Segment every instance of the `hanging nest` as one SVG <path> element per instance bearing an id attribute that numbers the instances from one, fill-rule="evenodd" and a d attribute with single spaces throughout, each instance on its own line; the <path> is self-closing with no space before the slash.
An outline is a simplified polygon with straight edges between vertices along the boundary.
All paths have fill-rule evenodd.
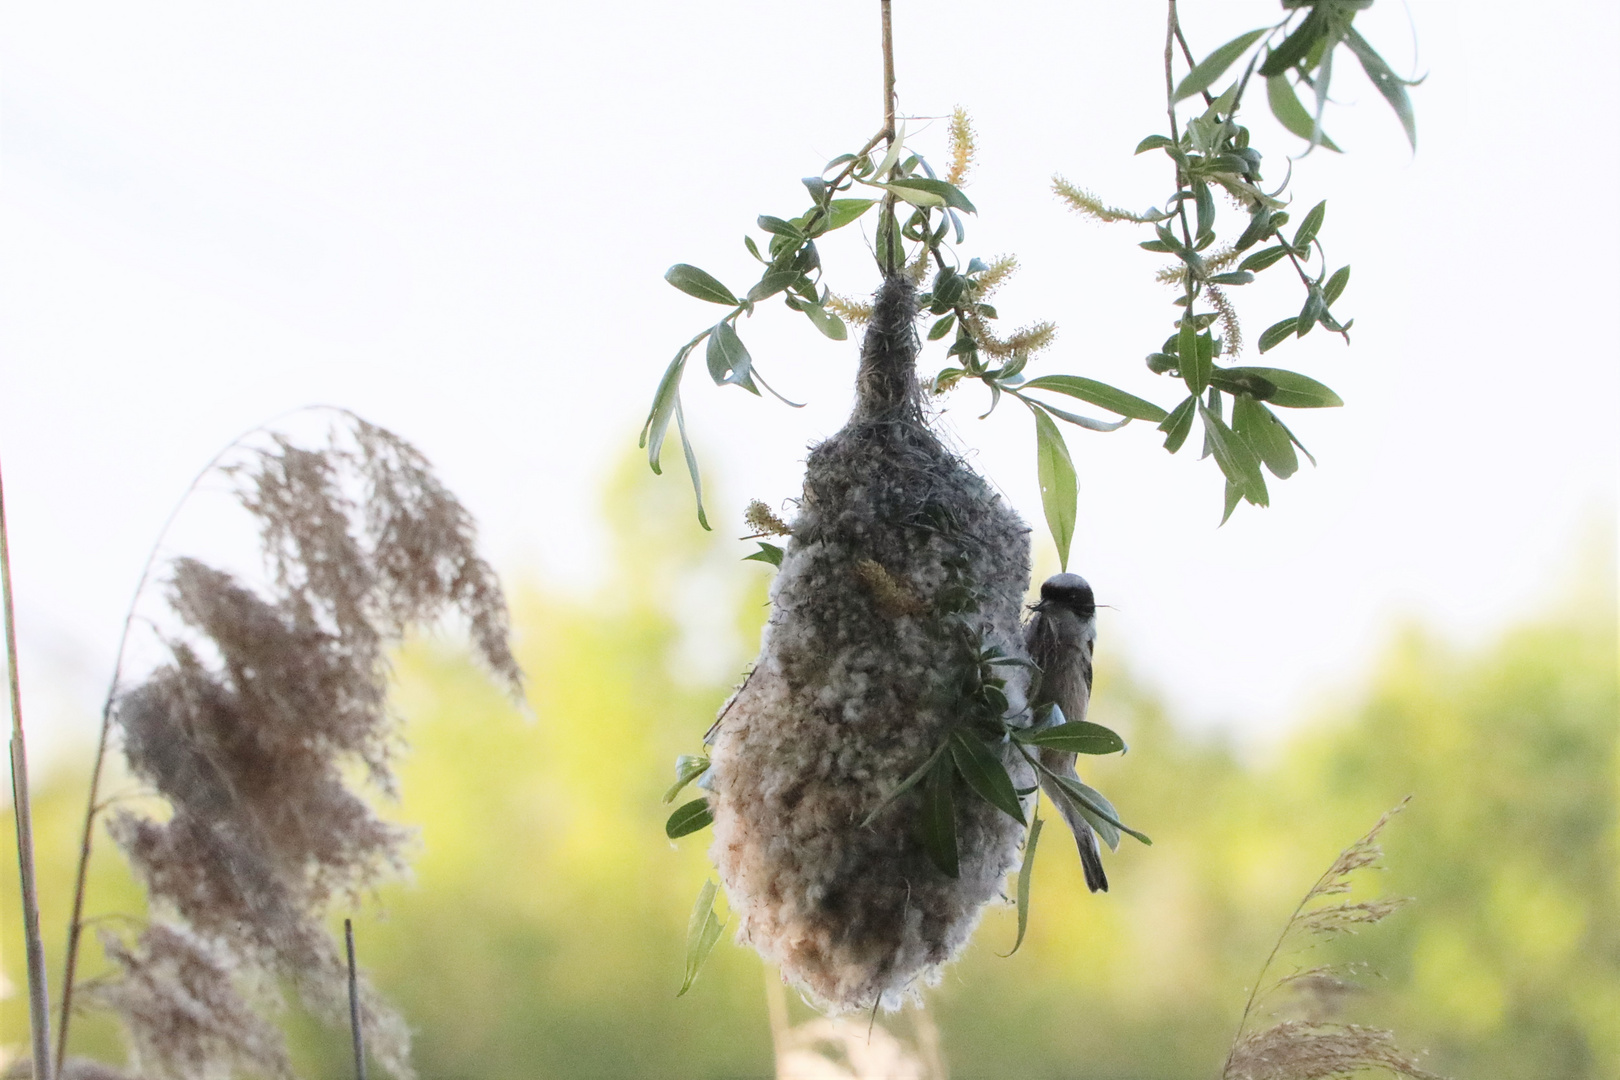
<path id="1" fill-rule="evenodd" d="M 1023 828 L 1011 814 L 981 799 L 948 794 L 955 780 L 948 767 L 918 784 L 917 772 L 955 737 L 1000 759 L 1018 792 L 1033 789 L 1036 778 L 1016 750 L 990 736 L 1004 724 L 1026 724 L 1028 680 L 1019 617 L 1030 574 L 1029 530 L 1005 503 L 928 429 L 916 377 L 915 290 L 904 277 L 889 277 L 878 291 L 862 352 L 855 411 L 842 431 L 814 448 L 807 462 L 802 499 L 772 592 L 773 609 L 756 664 L 713 730 L 709 800 L 716 831 L 711 853 L 740 924 L 738 936 L 772 962 L 814 1005 L 832 1012 L 899 1004 L 922 985 L 937 982 L 941 968 L 966 943 L 985 905 L 1001 895 L 1005 876 L 1017 865 Z M 937 811 L 942 781 L 950 850 L 928 826 L 924 800 Z"/>

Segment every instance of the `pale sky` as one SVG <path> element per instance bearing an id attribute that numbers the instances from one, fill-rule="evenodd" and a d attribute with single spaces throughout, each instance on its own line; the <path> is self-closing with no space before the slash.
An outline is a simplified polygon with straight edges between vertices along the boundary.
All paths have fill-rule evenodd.
<path id="1" fill-rule="evenodd" d="M 627 4 L 363 3 L 9 3 L 0 18 L 0 434 L 31 726 L 46 755 L 99 703 L 128 595 L 165 514 L 198 467 L 242 429 L 312 401 L 343 404 L 417 442 L 474 512 L 502 571 L 584 592 L 607 574 L 599 484 L 631 448 L 663 364 L 717 312 L 661 281 L 670 263 L 694 262 L 741 290 L 753 265 L 739 241 L 757 214 L 802 212 L 803 177 L 880 126 L 876 0 Z M 1476 640 L 1536 609 L 1561 582 L 1584 524 L 1613 516 L 1620 440 L 1616 401 L 1616 4 L 1380 3 L 1357 23 L 1399 71 L 1429 73 L 1417 89 L 1418 153 L 1346 55 L 1327 128 L 1346 156 L 1319 151 L 1296 165 L 1291 193 L 1304 207 L 1328 199 L 1324 244 L 1355 272 L 1339 308 L 1357 319 L 1351 348 L 1322 331 L 1251 362 L 1294 366 L 1334 386 L 1348 407 L 1287 417 L 1319 460 L 1222 528 L 1214 463 L 1165 455 L 1148 425 L 1068 438 L 1083 483 L 1073 562 L 1107 604 L 1102 643 L 1168 696 L 1179 716 L 1262 739 L 1353 688 L 1401 619 L 1415 616 L 1461 641 Z M 1167 164 L 1131 149 L 1163 126 L 1162 4 L 895 1 L 900 110 L 927 118 L 967 105 L 981 137 L 966 255 L 1017 252 L 1024 268 L 996 299 L 1006 325 L 1053 318 L 1061 336 L 1030 372 L 1088 374 L 1171 406 L 1180 394 L 1141 363 L 1170 330 L 1171 307 L 1133 228 L 1082 222 L 1049 194 L 1054 172 L 1134 209 L 1167 195 Z M 773 301 L 740 327 L 765 375 L 804 410 L 714 387 L 695 364 L 684 395 L 720 532 L 740 536 L 742 505 L 794 496 L 806 447 L 839 427 L 849 405 L 855 346 L 830 343 Z M 967 388 L 949 402 L 951 434 L 1030 522 L 1041 524 L 1029 418 L 1009 405 L 982 424 L 983 395 Z M 1199 55 L 1276 15 L 1273 3 L 1184 0 L 1182 20 Z M 852 228 L 824 247 L 834 287 L 856 293 L 876 283 L 863 238 Z M 1293 290 L 1236 291 L 1251 339 L 1301 302 Z M 1250 119 L 1272 180 L 1301 145 L 1271 122 L 1256 94 Z M 943 158 L 944 124 L 915 120 L 918 149 Z M 205 512 L 178 534 L 207 555 Z M 1056 569 L 1042 525 L 1037 566 Z M 677 453 L 662 483 L 685 487 Z"/>

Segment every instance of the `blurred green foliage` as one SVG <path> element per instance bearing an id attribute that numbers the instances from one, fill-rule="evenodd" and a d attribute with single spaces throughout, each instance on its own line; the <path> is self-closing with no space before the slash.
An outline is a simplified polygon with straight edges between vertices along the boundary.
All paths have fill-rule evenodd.
<path id="1" fill-rule="evenodd" d="M 1124 758 L 1095 760 L 1091 771 L 1157 841 L 1152 848 L 1124 848 L 1109 864 L 1112 893 L 1088 895 L 1072 852 L 1043 844 L 1027 941 L 1012 959 L 1013 908 L 994 911 L 931 1000 L 954 1077 L 1209 1077 L 1217 1072 L 1250 981 L 1295 902 L 1337 852 L 1407 793 L 1416 799 L 1386 834 L 1385 893 L 1417 899 L 1388 922 L 1306 959 L 1368 959 L 1368 993 L 1349 1002 L 1348 1018 L 1395 1028 L 1405 1046 L 1431 1048 L 1430 1068 L 1457 1077 L 1612 1077 L 1620 1074 L 1620 841 L 1617 831 L 1617 651 L 1613 578 L 1604 570 L 1584 595 L 1478 651 L 1459 654 L 1416 629 L 1400 635 L 1363 693 L 1258 764 L 1180 729 L 1105 649 L 1094 713 L 1132 745 Z M 704 731 L 729 687 L 702 671 L 739 670 L 757 640 L 770 568 L 733 562 L 736 546 L 686 528 L 678 491 L 623 472 L 609 501 L 618 548 L 613 588 L 589 599 L 527 589 L 516 604 L 519 655 L 529 675 L 533 718 L 524 718 L 454 650 L 422 642 L 400 658 L 397 706 L 410 722 L 398 818 L 421 827 L 414 880 L 386 888 L 356 922 L 362 962 L 417 1028 L 417 1063 L 423 1078 L 769 1077 L 772 1064 L 761 963 L 726 935 L 695 988 L 678 1001 L 685 920 L 708 869 L 701 837 L 670 845 L 661 828 L 672 761 Z M 35 817 L 47 940 L 58 961 L 84 770 L 73 766 L 40 785 Z M 345 1035 L 291 1016 L 303 1076 L 347 1076 Z M 142 902 L 105 840 L 93 867 L 90 913 L 139 912 Z M 15 893 L 6 885 L 4 974 L 15 987 L 22 979 Z M 77 1051 L 118 1058 L 116 1032 L 101 1019 L 77 1029 Z M 15 992 L 0 1005 L 5 1044 L 25 1041 L 25 1001 Z M 695 591 L 691 581 L 745 583 Z M 698 622 L 709 651 L 692 646 Z"/>

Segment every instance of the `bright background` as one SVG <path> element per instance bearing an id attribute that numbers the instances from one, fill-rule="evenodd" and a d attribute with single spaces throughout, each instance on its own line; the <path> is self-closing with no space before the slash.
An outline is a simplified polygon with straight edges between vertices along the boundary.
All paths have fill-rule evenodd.
<path id="1" fill-rule="evenodd" d="M 739 237 L 756 215 L 803 209 L 799 179 L 878 127 L 877 4 L 6 4 L 0 7 L 0 434 L 35 762 L 42 772 L 79 765 L 134 581 L 165 516 L 202 462 L 241 431 L 308 402 L 342 403 L 416 441 L 480 520 L 491 553 L 531 614 L 519 620 L 531 663 L 548 665 L 546 611 L 602 619 L 598 664 L 609 664 L 613 612 L 644 607 L 668 619 L 668 639 L 633 656 L 680 672 L 646 754 L 596 777 L 625 800 L 656 790 L 665 767 L 705 726 L 715 696 L 750 654 L 759 571 L 737 540 L 745 501 L 795 495 L 806 446 L 838 428 L 849 405 L 854 355 L 769 303 L 741 329 L 772 385 L 809 406 L 797 411 L 710 386 L 695 367 L 687 383 L 687 413 L 709 481 L 710 544 L 654 588 L 643 565 L 665 551 L 695 552 L 689 492 L 677 461 L 664 478 L 623 479 L 638 428 L 662 365 L 715 312 L 660 281 L 677 261 L 697 263 L 739 289 L 753 265 Z M 1108 435 L 1072 434 L 1070 444 L 1082 476 L 1073 560 L 1112 606 L 1103 624 L 1105 654 L 1169 719 L 1164 738 L 1227 741 L 1259 791 L 1272 777 L 1315 775 L 1277 764 L 1377 696 L 1394 626 L 1419 621 L 1476 666 L 1422 668 L 1421 689 L 1495 671 L 1514 630 L 1558 606 L 1586 617 L 1583 641 L 1613 632 L 1613 521 L 1620 431 L 1607 406 L 1619 391 L 1613 64 L 1620 10 L 1611 4 L 1382 3 L 1357 22 L 1400 72 L 1429 72 L 1414 91 L 1420 149 L 1413 155 L 1390 112 L 1353 65 L 1341 63 L 1328 132 L 1350 152 L 1298 162 L 1292 191 L 1303 205 L 1328 199 L 1325 246 L 1355 268 L 1342 310 L 1356 317 L 1353 347 L 1322 332 L 1266 355 L 1333 386 L 1348 406 L 1299 416 L 1295 428 L 1322 466 L 1273 485 L 1273 508 L 1243 508 L 1220 530 L 1220 487 L 1212 463 L 1166 457 L 1145 424 Z M 1160 159 L 1129 152 L 1143 135 L 1162 130 L 1162 8 L 1154 3 L 1027 3 L 1003 6 L 896 0 L 901 111 L 922 117 L 966 104 L 981 136 L 967 254 L 1018 253 L 1024 269 L 997 297 L 1005 326 L 1051 317 L 1060 324 L 1037 371 L 1084 373 L 1171 404 L 1175 388 L 1141 366 L 1169 330 L 1169 298 L 1129 226 L 1097 227 L 1067 213 L 1048 192 L 1056 171 L 1108 200 L 1144 208 L 1166 194 Z M 1041 521 L 1028 422 L 1009 407 L 986 422 L 975 390 L 961 391 L 944 419 L 959 444 L 1032 522 Z M 1343 814 L 1324 812 L 1306 851 L 1253 841 L 1276 872 L 1250 883 L 1284 911 L 1296 884 L 1408 789 L 1389 776 L 1349 790 Z M 1182 6 L 1195 51 L 1274 18 L 1275 3 L 1187 0 Z M 209 552 L 236 542 L 208 496 L 171 533 L 170 551 Z M 1193 928 L 1175 941 L 1211 934 L 1246 971 L 1273 910 Z M 1436 1030 L 1485 1048 L 1515 1013 L 1430 1010 Z M 847 294 L 874 285 L 861 238 L 851 230 L 829 245 L 834 285 Z M 1612 647 L 1597 650 L 1596 763 L 1613 762 Z M 1589 856 L 1594 880 L 1614 883 L 1611 765 Z M 1250 336 L 1298 306 L 1298 296 L 1237 291 Z M 1252 114 L 1271 178 L 1299 146 L 1262 115 Z M 1186 978 L 1170 965 L 1163 998 L 1127 977 L 1143 959 L 1119 954 L 1117 986 L 1169 1003 Z M 699 864 L 654 905 L 677 936 Z M 584 685 L 540 721 L 589 724 L 597 703 Z M 1233 1003 L 1225 966 L 1205 970 L 1213 1016 Z M 1145 787 L 1135 803 L 1171 831 L 1175 809 Z M 1482 846 L 1488 796 L 1457 804 Z M 578 866 L 520 887 L 569 892 Z M 661 995 L 667 957 L 646 955 L 650 993 Z M 604 490 L 620 475 L 617 530 L 602 512 Z M 1434 957 L 1470 956 L 1468 940 L 1432 946 Z M 514 926 L 551 925 L 538 910 L 513 915 Z M 430 852 L 455 846 L 444 828 L 429 831 Z M 916 138 L 936 158 L 944 125 Z M 1464 724 L 1443 753 L 1482 736 Z M 572 835 L 587 850 L 625 837 Z M 476 877 L 489 865 L 467 853 L 460 872 Z M 616 874 L 647 871 L 619 851 Z M 1056 569 L 1038 529 L 1039 570 Z"/>

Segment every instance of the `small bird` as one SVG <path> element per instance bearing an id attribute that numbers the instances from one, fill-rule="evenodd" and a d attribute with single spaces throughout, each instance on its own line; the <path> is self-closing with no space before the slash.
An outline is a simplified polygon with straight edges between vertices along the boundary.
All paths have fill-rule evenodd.
<path id="1" fill-rule="evenodd" d="M 1030 658 L 1041 670 L 1038 688 L 1032 703 L 1036 708 L 1055 703 L 1069 722 L 1085 720 L 1093 681 L 1093 653 L 1096 635 L 1094 593 L 1089 584 L 1078 575 L 1063 572 L 1048 579 L 1041 587 L 1041 600 L 1031 608 L 1032 614 L 1025 627 L 1026 645 Z M 1093 892 L 1108 890 L 1097 837 L 1072 797 L 1052 778 L 1043 774 L 1039 784 L 1063 815 L 1076 840 L 1088 887 Z M 1076 754 L 1043 747 L 1040 751 L 1040 763 L 1053 773 L 1078 779 L 1075 769 Z"/>

